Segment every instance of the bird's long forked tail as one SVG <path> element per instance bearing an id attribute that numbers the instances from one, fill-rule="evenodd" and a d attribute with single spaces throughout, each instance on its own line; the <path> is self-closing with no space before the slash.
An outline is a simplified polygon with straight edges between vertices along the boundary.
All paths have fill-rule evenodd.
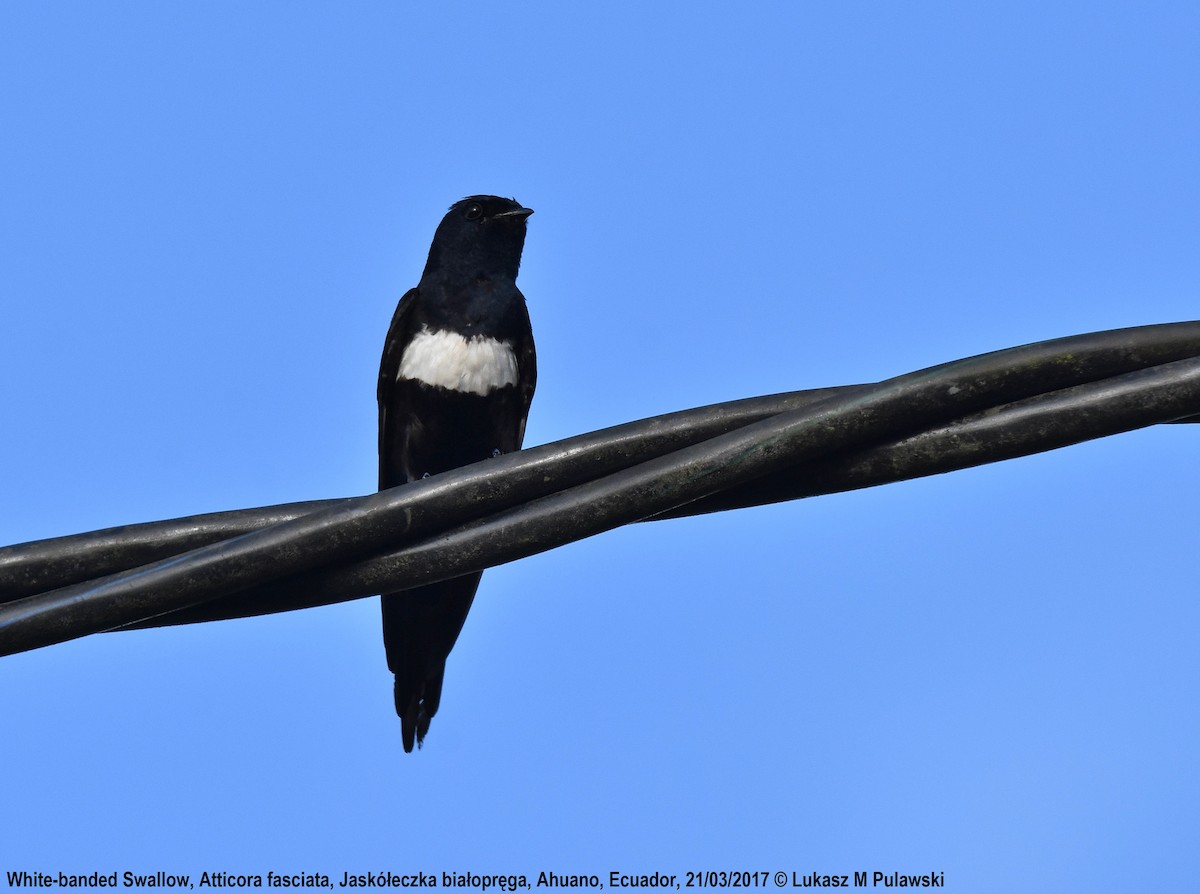
<path id="1" fill-rule="evenodd" d="M 403 747 L 407 753 L 421 746 L 440 704 L 446 660 L 457 639 L 470 608 L 483 572 L 479 572 L 410 590 L 383 595 L 381 600 L 384 638 L 389 670 L 395 675 L 394 692 L 395 710 L 401 721 Z"/>

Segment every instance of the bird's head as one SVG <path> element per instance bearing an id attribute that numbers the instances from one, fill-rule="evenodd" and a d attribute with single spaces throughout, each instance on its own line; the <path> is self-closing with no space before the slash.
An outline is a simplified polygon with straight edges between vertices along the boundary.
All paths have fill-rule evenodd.
<path id="1" fill-rule="evenodd" d="M 454 273 L 470 277 L 506 275 L 516 279 L 526 233 L 526 219 L 534 212 L 512 199 L 483 195 L 467 197 L 453 204 L 438 226 L 433 239 L 425 272 L 450 273 L 442 266 L 452 262 L 458 269 Z"/>

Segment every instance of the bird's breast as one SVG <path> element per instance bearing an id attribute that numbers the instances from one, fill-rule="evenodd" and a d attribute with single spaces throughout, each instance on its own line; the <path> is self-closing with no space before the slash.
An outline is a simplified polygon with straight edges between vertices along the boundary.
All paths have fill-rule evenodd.
<path id="1" fill-rule="evenodd" d="M 465 393 L 484 395 L 503 387 L 516 384 L 518 379 L 517 363 L 511 342 L 484 336 L 465 337 L 458 333 L 443 330 L 433 331 L 423 327 L 409 344 L 402 355 L 397 378 L 419 381 L 432 386 Z"/>

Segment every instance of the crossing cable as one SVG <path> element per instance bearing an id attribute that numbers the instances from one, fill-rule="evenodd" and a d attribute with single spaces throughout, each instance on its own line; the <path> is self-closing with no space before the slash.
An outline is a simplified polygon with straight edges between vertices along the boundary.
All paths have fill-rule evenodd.
<path id="1" fill-rule="evenodd" d="M 864 487 L 1007 459 L 1162 422 L 1183 421 L 1200 413 L 1200 321 L 1079 335 L 971 357 L 872 384 L 805 391 L 720 404 L 635 422 L 523 451 L 364 497 L 215 513 L 0 548 L 0 656 L 103 631 L 240 617 L 325 604 L 423 584 L 521 558 L 634 521 L 699 514 Z"/>

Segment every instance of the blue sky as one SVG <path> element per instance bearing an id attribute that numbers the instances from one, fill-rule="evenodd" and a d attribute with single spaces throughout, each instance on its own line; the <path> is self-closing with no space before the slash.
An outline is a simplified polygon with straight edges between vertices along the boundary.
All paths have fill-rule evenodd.
<path id="1" fill-rule="evenodd" d="M 199 512 L 367 492 L 375 482 L 374 372 L 393 305 L 418 278 L 435 224 L 451 201 L 480 191 L 514 196 L 534 209 L 521 276 L 537 336 L 540 376 L 526 443 L 537 444 L 635 418 L 754 394 L 875 380 L 954 358 L 1060 335 L 1198 317 L 1200 225 L 1200 14 L 1192 4 L 597 4 L 447 5 L 437 12 L 399 4 L 6 3 L 0 11 L 0 397 L 0 543 Z M 965 892 L 1175 890 L 1193 885 L 1200 782 L 1197 766 L 1196 430 L 1167 426 L 969 472 L 785 505 L 624 529 L 489 572 L 449 666 L 442 708 L 421 754 L 402 754 L 374 600 L 234 623 L 93 637 L 0 661 L 6 808 L 0 815 L 0 871 L 352 871 L 590 872 L 710 869 L 944 871 L 947 889 Z"/>

